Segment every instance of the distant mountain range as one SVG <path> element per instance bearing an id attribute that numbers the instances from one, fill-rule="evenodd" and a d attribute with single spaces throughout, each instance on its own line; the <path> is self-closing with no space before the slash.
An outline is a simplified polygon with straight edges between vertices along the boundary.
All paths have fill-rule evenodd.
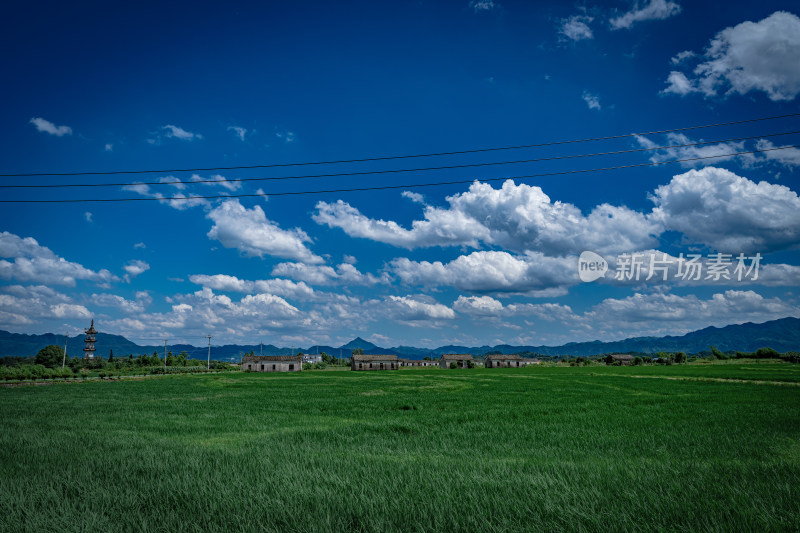
<path id="1" fill-rule="evenodd" d="M 759 324 L 749 323 L 730 325 L 721 328 L 709 327 L 679 336 L 651 337 L 638 337 L 609 342 L 594 341 L 569 343 L 559 346 L 522 346 L 504 345 L 472 347 L 452 345 L 431 349 L 403 346 L 384 348 L 358 337 L 339 347 L 316 345 L 305 348 L 277 347 L 273 345 L 233 345 L 211 346 L 211 358 L 218 360 L 238 360 L 244 352 L 268 355 L 285 355 L 301 352 L 308 354 L 325 353 L 335 356 L 349 356 L 353 349 L 360 348 L 367 354 L 394 354 L 405 358 L 420 359 L 426 356 L 437 357 L 444 353 L 468 353 L 480 356 L 492 351 L 505 354 L 527 352 L 552 356 L 587 356 L 618 352 L 654 353 L 658 351 L 696 353 L 706 350 L 712 345 L 723 351 L 754 351 L 761 347 L 771 347 L 781 352 L 800 351 L 800 318 L 788 317 Z M 55 334 L 32 335 L 12 333 L 0 330 L 0 356 L 34 356 L 41 348 L 52 344 L 64 346 L 65 337 Z M 163 355 L 164 345 L 141 346 L 119 335 L 97 333 L 97 354 L 107 359 L 112 349 L 115 357 L 157 352 Z M 174 355 L 186 350 L 192 358 L 202 359 L 207 356 L 208 347 L 178 344 L 167 346 Z M 67 352 L 71 357 L 83 355 L 83 336 L 74 336 L 67 339 Z"/>

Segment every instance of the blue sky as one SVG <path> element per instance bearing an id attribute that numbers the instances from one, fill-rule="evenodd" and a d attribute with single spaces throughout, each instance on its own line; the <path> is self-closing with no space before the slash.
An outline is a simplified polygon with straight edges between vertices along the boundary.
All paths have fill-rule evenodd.
<path id="1" fill-rule="evenodd" d="M 217 343 L 262 341 L 280 345 L 339 344 L 359 335 L 383 346 L 463 344 L 541 344 L 681 333 L 708 326 L 800 316 L 800 201 L 797 194 L 800 151 L 800 137 L 797 117 L 594 142 L 457 155 L 306 166 L 176 172 L 165 170 L 301 163 L 517 146 L 738 121 L 800 112 L 800 14 L 794 2 L 692 2 L 665 0 L 568 3 L 476 0 L 452 2 L 351 2 L 112 4 L 14 3 L 0 22 L 4 73 L 0 158 L 3 174 L 163 170 L 146 174 L 1 177 L 0 185 L 128 184 L 122 187 L 2 188 L 5 200 L 155 199 L 129 202 L 3 203 L 0 218 L 0 329 L 26 333 L 78 331 L 94 318 L 100 330 L 144 342 L 161 338 L 201 344 L 208 333 Z M 729 279 L 681 279 L 677 259 L 695 253 L 706 271 L 716 252 L 730 254 Z M 503 181 L 522 176 L 756 151 L 766 151 L 681 163 Z M 598 253 L 609 266 L 605 278 L 582 283 L 577 259 L 584 250 Z M 733 275 L 739 253 L 748 261 L 760 253 L 759 279 Z M 498 165 L 484 164 L 647 148 L 653 150 L 613 155 Z M 617 279 L 627 254 L 644 262 L 642 279 Z M 667 280 L 647 277 L 651 257 L 670 261 Z M 279 195 L 283 193 L 409 185 L 373 191 Z M 485 166 L 374 174 L 368 172 L 471 164 Z M 352 174 L 288 180 L 230 181 L 320 174 Z M 410 187 L 443 180 L 465 182 L 447 186 Z M 178 202 L 173 196 L 226 196 Z"/>

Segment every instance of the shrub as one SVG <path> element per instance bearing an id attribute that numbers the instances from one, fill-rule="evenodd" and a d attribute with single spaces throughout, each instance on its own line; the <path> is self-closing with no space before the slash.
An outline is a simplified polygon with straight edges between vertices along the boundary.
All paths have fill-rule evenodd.
<path id="1" fill-rule="evenodd" d="M 633 365 L 637 366 L 641 366 L 643 364 L 643 360 L 642 357 L 636 356 L 633 361 Z"/>
<path id="2" fill-rule="evenodd" d="M 718 349 L 714 346 L 710 346 L 711 351 L 714 357 L 721 360 L 723 359 L 727 359 L 727 357 Z"/>
<path id="3" fill-rule="evenodd" d="M 459 367 L 455 361 L 451 361 L 449 367 L 451 369 L 455 369 Z"/>

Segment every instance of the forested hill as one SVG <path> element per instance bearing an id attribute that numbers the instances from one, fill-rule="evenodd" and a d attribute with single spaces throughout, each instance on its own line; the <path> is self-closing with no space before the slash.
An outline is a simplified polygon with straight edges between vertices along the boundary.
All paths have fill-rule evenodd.
<path id="1" fill-rule="evenodd" d="M 262 353 L 266 355 L 287 355 L 291 353 L 326 353 L 336 356 L 348 356 L 356 347 L 368 354 L 387 353 L 410 358 L 419 358 L 447 353 L 467 353 L 482 355 L 492 351 L 504 353 L 528 352 L 556 356 L 563 355 L 586 356 L 617 352 L 631 352 L 654 353 L 659 351 L 695 353 L 706 350 L 712 345 L 722 350 L 754 351 L 761 347 L 771 347 L 781 352 L 800 351 L 800 318 L 789 317 L 759 324 L 749 323 L 730 325 L 721 328 L 709 327 L 679 336 L 651 337 L 639 337 L 609 342 L 596 341 L 564 344 L 560 346 L 524 346 L 504 345 L 471 347 L 450 345 L 432 349 L 405 346 L 382 348 L 359 337 L 341 346 L 279 347 L 269 344 L 211 346 L 212 360 L 238 360 L 242 353 Z M 34 356 L 41 348 L 52 344 L 64 346 L 64 335 L 48 334 L 34 335 L 11 333 L 0 330 L 0 356 Z M 164 345 L 138 345 L 122 336 L 98 332 L 96 341 L 97 354 L 107 359 L 112 350 L 116 357 L 156 352 L 163 353 Z M 179 344 L 167 346 L 175 355 L 185 350 L 192 358 L 205 359 L 209 347 Z M 70 356 L 83 356 L 83 335 L 68 338 L 67 351 Z"/>

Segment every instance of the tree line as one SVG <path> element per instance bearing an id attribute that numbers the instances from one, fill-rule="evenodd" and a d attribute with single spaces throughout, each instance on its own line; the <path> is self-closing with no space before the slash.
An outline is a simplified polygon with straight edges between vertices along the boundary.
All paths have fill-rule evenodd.
<path id="1" fill-rule="evenodd" d="M 115 357 L 111 349 L 107 360 L 96 354 L 93 359 L 65 356 L 63 347 L 56 345 L 50 345 L 43 348 L 33 357 L 0 357 L 0 379 L 8 380 L 52 379 L 97 376 L 102 378 L 141 373 L 157 374 L 164 373 L 190 373 L 206 371 L 207 361 L 192 359 L 185 350 L 175 356 L 171 351 L 167 351 L 166 368 L 164 358 L 155 351 L 152 355 L 144 354 L 135 356 L 131 354 L 123 357 Z M 215 371 L 231 369 L 230 363 L 211 360 L 210 369 Z"/>

